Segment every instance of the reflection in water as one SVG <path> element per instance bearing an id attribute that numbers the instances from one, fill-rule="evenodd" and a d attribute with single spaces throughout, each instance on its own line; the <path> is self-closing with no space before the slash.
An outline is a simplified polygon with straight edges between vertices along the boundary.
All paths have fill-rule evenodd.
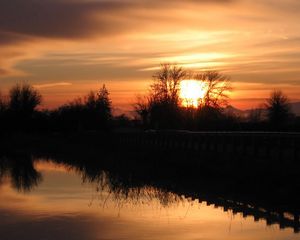
<path id="1" fill-rule="evenodd" d="M 107 172 L 103 171 L 98 171 L 97 177 L 94 176 L 90 177 L 84 174 L 83 181 L 87 181 L 91 182 L 96 183 L 96 190 L 102 197 L 98 198 L 105 201 L 103 202 L 104 206 L 108 200 L 108 199 L 112 199 L 119 207 L 123 204 L 129 203 L 133 205 L 136 205 L 150 202 L 157 199 L 162 207 L 167 207 L 176 203 L 182 202 L 185 198 L 174 193 L 161 189 L 150 186 L 137 187 L 133 187 L 127 186 L 120 182 L 113 176 Z"/>
<path id="2" fill-rule="evenodd" d="M 163 185 L 161 181 L 159 188 L 155 182 L 141 180 L 132 172 L 125 175 L 114 170 L 108 171 L 94 161 L 83 161 L 53 160 L 38 159 L 34 161 L 28 156 L 18 157 L 5 157 L 0 160 L 0 174 L 3 187 L 0 196 L 0 218 L 4 220 L 0 222 L 0 234 L 6 239 L 63 239 L 67 238 L 76 239 L 197 239 L 275 239 L 298 239 L 298 235 L 286 230 L 279 231 L 277 227 L 299 229 L 299 219 L 296 215 L 289 215 L 281 211 L 270 211 L 260 207 L 220 197 L 216 197 L 188 191 L 183 196 L 182 189 L 174 187 L 172 191 L 168 190 L 168 184 Z M 265 222 L 268 225 L 277 224 L 275 228 L 265 228 Z M 10 181 L 12 186 L 17 192 L 8 187 L 6 179 Z M 27 191 L 26 196 L 21 192 Z M 164 216 L 161 209 L 166 212 Z M 9 219 L 3 217 L 10 215 Z M 46 236 L 45 231 L 51 235 Z"/>
<path id="3" fill-rule="evenodd" d="M 0 182 L 6 175 L 10 178 L 12 186 L 19 191 L 27 192 L 29 191 L 34 187 L 38 186 L 38 185 L 42 180 L 42 175 L 34 168 L 33 163 L 31 156 L 27 155 L 23 155 L 21 156 L 11 156 L 8 158 L 4 157 L 0 159 Z"/>
<path id="4" fill-rule="evenodd" d="M 280 229 L 289 228 L 293 228 L 295 233 L 299 233 L 299 214 L 296 212 L 292 214 L 284 213 L 282 210 L 278 211 L 270 211 L 263 208 L 250 205 L 242 202 L 224 199 L 220 197 L 216 198 L 201 196 L 195 199 L 191 198 L 188 199 L 182 195 L 180 196 L 168 191 L 150 186 L 138 187 L 131 187 L 120 182 L 112 176 L 103 171 L 98 171 L 98 177 L 92 176 L 94 177 L 88 179 L 92 182 L 97 182 L 97 191 L 101 193 L 110 193 L 104 200 L 104 206 L 109 198 L 113 199 L 119 207 L 129 202 L 130 204 L 137 205 L 157 200 L 161 206 L 166 207 L 188 201 L 189 203 L 202 202 L 209 206 L 212 205 L 216 208 L 221 208 L 223 211 L 232 213 L 233 215 L 240 214 L 244 217 L 253 217 L 255 221 L 265 220 L 267 225 L 270 226 L 275 224 L 279 225 Z M 85 175 L 85 180 L 89 177 Z M 99 199 L 103 201 L 103 198 Z"/>

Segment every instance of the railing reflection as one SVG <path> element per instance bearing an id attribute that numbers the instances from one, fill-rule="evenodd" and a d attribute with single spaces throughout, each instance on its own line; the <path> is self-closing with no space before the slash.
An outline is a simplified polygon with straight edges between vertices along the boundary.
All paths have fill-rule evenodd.
<path id="1" fill-rule="evenodd" d="M 282 209 L 275 209 L 269 210 L 262 207 L 251 205 L 246 202 L 237 201 L 220 197 L 212 197 L 201 194 L 190 194 L 182 195 L 162 189 L 151 186 L 131 187 L 128 181 L 122 182 L 116 177 L 104 171 L 98 171 L 98 177 L 85 175 L 85 179 L 93 182 L 98 181 L 97 191 L 102 192 L 109 192 L 111 197 L 117 202 L 128 201 L 132 204 L 137 204 L 146 200 L 150 201 L 154 199 L 158 200 L 162 206 L 166 207 L 175 203 L 179 203 L 190 199 L 191 203 L 195 201 L 200 203 L 204 202 L 208 206 L 213 205 L 217 208 L 221 208 L 224 212 L 230 211 L 234 214 L 242 214 L 243 218 L 249 217 L 253 217 L 254 221 L 265 220 L 267 225 L 268 226 L 278 224 L 281 229 L 290 228 L 294 229 L 294 233 L 299 233 L 300 228 L 299 215 L 298 210 L 292 213 L 286 212 Z"/>

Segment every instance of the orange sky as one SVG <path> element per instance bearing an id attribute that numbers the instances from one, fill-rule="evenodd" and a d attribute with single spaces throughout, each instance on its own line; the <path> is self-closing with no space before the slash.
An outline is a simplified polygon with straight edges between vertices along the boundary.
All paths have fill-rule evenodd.
<path id="1" fill-rule="evenodd" d="M 0 6 L 0 91 L 5 94 L 15 82 L 26 81 L 36 86 L 44 96 L 43 107 L 55 107 L 91 90 L 95 90 L 105 83 L 110 92 L 114 107 L 118 109 L 130 109 L 136 95 L 144 93 L 151 80 L 151 76 L 161 62 L 174 62 L 196 71 L 215 69 L 230 76 L 233 83 L 234 91 L 231 96 L 231 104 L 241 108 L 247 108 L 259 105 L 272 89 L 282 89 L 293 100 L 300 100 L 300 30 L 299 26 L 300 4 L 299 0 L 263 0 L 259 1 L 243 0 L 187 0 L 183 1 L 135 0 L 43 0 L 1 0 Z"/>

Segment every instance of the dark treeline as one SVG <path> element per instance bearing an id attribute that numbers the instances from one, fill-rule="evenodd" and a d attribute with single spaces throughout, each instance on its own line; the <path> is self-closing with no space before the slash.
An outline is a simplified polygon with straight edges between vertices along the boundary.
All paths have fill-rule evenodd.
<path id="1" fill-rule="evenodd" d="M 228 108 L 228 97 L 231 90 L 230 78 L 216 71 L 208 71 L 199 73 L 188 71 L 181 67 L 171 64 L 162 64 L 160 69 L 155 73 L 147 95 L 138 97 L 134 107 L 135 118 L 130 118 L 126 115 L 112 116 L 112 103 L 109 97 L 109 93 L 105 86 L 96 91 L 92 91 L 85 96 L 76 99 L 54 110 L 40 110 L 42 95 L 28 83 L 18 84 L 11 88 L 7 97 L 0 96 L 0 124 L 2 132 L 64 132 L 97 131 L 108 132 L 116 128 L 154 129 L 158 130 L 167 129 L 181 129 L 199 131 L 300 131 L 300 119 L 291 112 L 289 100 L 281 91 L 273 91 L 270 96 L 263 104 L 263 108 L 252 110 L 246 117 L 237 115 Z M 203 97 L 198 99 L 197 106 L 189 99 L 183 99 L 180 95 L 180 82 L 187 79 L 193 79 L 203 83 Z"/>
<path id="2" fill-rule="evenodd" d="M 112 115 L 112 109 L 111 102 L 108 91 L 104 85 L 96 92 L 92 91 L 82 98 L 78 98 L 54 110 L 39 110 L 38 108 L 42 101 L 42 97 L 38 91 L 34 89 L 31 85 L 25 83 L 19 84 L 10 89 L 8 99 L 0 98 L 0 115 L 1 127 L 4 132 L 18 132 L 22 131 L 29 132 L 71 132 L 97 130 L 105 132 L 110 131 L 114 124 L 122 121 L 128 123 L 128 118 L 121 116 L 117 117 L 114 119 Z"/>
<path id="3" fill-rule="evenodd" d="M 160 70 L 154 74 L 152 83 L 148 95 L 138 98 L 134 108 L 144 128 L 159 129 L 179 129 L 220 131 L 224 130 L 245 131 L 295 131 L 300 129 L 300 119 L 291 112 L 289 99 L 279 90 L 273 91 L 268 99 L 263 103 L 263 108 L 253 110 L 246 116 L 240 116 L 230 111 L 228 104 L 229 94 L 232 89 L 230 83 L 230 78 L 216 71 L 207 71 L 200 73 L 187 71 L 183 68 L 176 65 L 168 64 L 162 64 Z M 203 98 L 198 99 L 197 106 L 189 99 L 184 99 L 180 98 L 180 82 L 186 79 L 193 79 L 203 83 L 203 90 L 204 94 Z"/>

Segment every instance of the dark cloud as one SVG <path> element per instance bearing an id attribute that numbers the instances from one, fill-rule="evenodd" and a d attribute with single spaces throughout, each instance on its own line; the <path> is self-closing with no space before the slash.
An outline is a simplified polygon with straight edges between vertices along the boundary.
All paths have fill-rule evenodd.
<path id="1" fill-rule="evenodd" d="M 0 45 L 12 44 L 13 43 L 23 42 L 29 40 L 29 37 L 23 35 L 7 32 L 1 32 L 0 30 Z"/>
<path id="2" fill-rule="evenodd" d="M 0 30 L 8 32 L 18 33 L 43 37 L 80 37 L 88 35 L 95 31 L 95 24 L 99 31 L 109 31 L 109 27 L 101 15 L 112 11 L 116 12 L 125 7 L 125 5 L 117 2 L 81 2 L 57 1 L 17 0 L 1 0 L 0 5 Z M 96 12 L 100 14 L 100 18 L 103 20 L 99 26 L 93 16 Z"/>
<path id="3" fill-rule="evenodd" d="M 162 14 L 167 7 L 176 7 L 183 4 L 218 3 L 227 3 L 233 0 L 195 0 L 181 1 L 177 0 L 169 1 L 128 0 L 94 1 L 48 0 L 38 1 L 40 0 L 0 0 L 0 35 L 1 33 L 0 43 L 6 43 L 10 41 L 16 41 L 16 39 L 7 34 L 3 36 L 4 32 L 23 34 L 34 36 L 52 38 L 75 38 L 86 37 L 95 34 L 106 34 L 119 31 L 124 30 L 125 25 L 134 29 L 135 25 L 132 21 L 130 13 L 137 11 L 142 8 L 159 8 Z"/>

